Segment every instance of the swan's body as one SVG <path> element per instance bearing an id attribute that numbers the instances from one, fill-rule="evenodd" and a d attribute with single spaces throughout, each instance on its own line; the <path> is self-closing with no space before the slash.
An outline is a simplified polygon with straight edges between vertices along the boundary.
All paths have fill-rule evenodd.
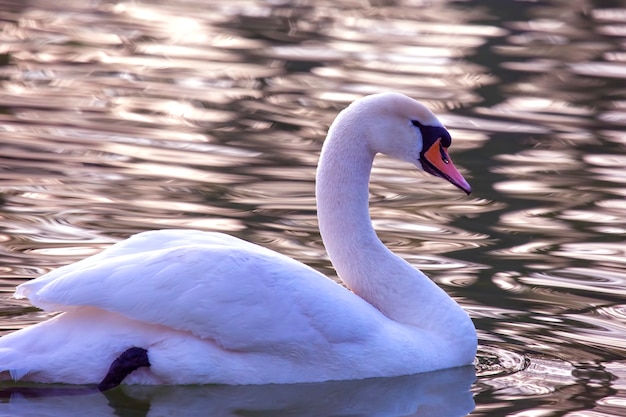
<path id="1" fill-rule="evenodd" d="M 422 273 L 391 253 L 377 238 L 368 215 L 368 180 L 374 156 L 380 152 L 411 162 L 469 192 L 469 187 L 446 156 L 450 138 L 434 115 L 422 105 L 402 95 L 387 93 L 358 100 L 337 116 L 324 145 L 317 174 L 318 217 L 323 240 L 340 277 L 351 290 L 345 289 L 307 266 L 285 256 L 228 235 L 188 230 L 166 230 L 140 233 L 98 254 L 18 286 L 15 297 L 28 297 L 33 304 L 45 310 L 65 312 L 49 320 L 0 338 L 0 377 L 39 382 L 100 383 L 114 360 L 130 347 L 146 349 L 150 366 L 143 366 L 126 376 L 124 383 L 161 384 L 188 384 L 205 383 L 250 384 L 307 382 L 403 375 L 471 364 L 476 350 L 476 333 L 469 317 L 456 303 Z"/>

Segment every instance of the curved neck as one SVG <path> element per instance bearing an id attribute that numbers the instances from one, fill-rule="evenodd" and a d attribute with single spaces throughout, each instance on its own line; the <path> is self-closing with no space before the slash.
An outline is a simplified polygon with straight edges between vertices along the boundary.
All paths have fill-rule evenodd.
<path id="1" fill-rule="evenodd" d="M 374 155 L 363 146 L 351 146 L 347 141 L 327 139 L 324 145 L 318 166 L 316 181 L 317 210 L 320 232 L 326 248 L 336 269 L 346 284 L 352 289 L 355 283 L 351 283 L 352 271 L 351 255 L 360 253 L 359 247 L 363 244 L 367 247 L 382 246 L 375 233 L 370 219 L 368 205 L 369 195 L 368 191 L 369 181 Z"/>
<path id="2" fill-rule="evenodd" d="M 324 244 L 339 276 L 349 289 L 374 306 L 392 320 L 420 327 L 441 330 L 442 321 L 450 323 L 451 315 L 462 314 L 466 321 L 467 316 L 454 301 L 421 272 L 387 249 L 377 236 L 373 228 L 369 214 L 369 178 L 375 154 L 369 147 L 365 133 L 331 128 L 320 157 L 316 181 L 316 192 L 319 227 Z"/>

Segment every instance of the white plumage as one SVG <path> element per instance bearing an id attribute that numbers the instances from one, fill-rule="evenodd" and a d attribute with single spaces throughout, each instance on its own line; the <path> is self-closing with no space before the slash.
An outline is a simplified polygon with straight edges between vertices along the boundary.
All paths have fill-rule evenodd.
<path id="1" fill-rule="evenodd" d="M 470 188 L 451 163 L 432 160 L 425 152 L 427 146 L 440 146 L 412 121 L 443 129 L 433 114 L 419 103 L 400 94 L 388 93 L 359 99 L 339 115 L 330 130 L 320 160 L 317 179 L 318 216 L 323 240 L 335 267 L 350 291 L 305 265 L 273 251 L 228 235 L 190 230 L 164 230 L 140 233 L 93 256 L 18 286 L 15 297 L 27 297 L 37 308 L 65 312 L 47 321 L 0 338 L 0 379 L 88 384 L 100 382 L 115 358 L 127 349 L 135 346 L 147 349 L 150 365 L 130 373 L 124 383 L 157 384 L 188 384 L 205 383 L 250 384 L 307 382 L 401 375 L 472 364 L 476 349 L 476 332 L 467 314 L 426 276 L 389 251 L 375 235 L 368 213 L 368 181 L 374 155 L 379 151 L 413 163 L 419 168 L 430 162 L 443 170 L 435 173 L 468 192 Z"/>

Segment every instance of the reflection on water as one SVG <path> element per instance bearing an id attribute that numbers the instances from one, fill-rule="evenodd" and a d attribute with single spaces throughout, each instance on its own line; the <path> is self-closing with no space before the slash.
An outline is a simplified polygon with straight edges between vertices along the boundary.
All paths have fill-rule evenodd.
<path id="1" fill-rule="evenodd" d="M 0 398 L 12 398 L 4 409 L 0 408 L 6 415 L 23 415 L 84 416 L 87 409 L 90 416 L 135 416 L 139 415 L 162 416 L 176 415 L 187 416 L 207 416 L 267 415 L 278 416 L 371 416 L 460 417 L 470 413 L 474 406 L 470 387 L 475 378 L 474 369 L 466 367 L 403 377 L 290 385 L 240 386 L 126 386 L 103 393 L 89 387 L 45 386 L 40 385 L 18 386 L 0 388 Z"/>
<path id="2" fill-rule="evenodd" d="M 317 233 L 312 178 L 325 129 L 339 109 L 361 95 L 394 88 L 423 101 L 439 113 L 452 132 L 454 160 L 475 188 L 471 198 L 382 157 L 372 173 L 372 217 L 384 243 L 427 273 L 471 312 L 482 342 L 476 364 L 478 379 L 473 389 L 477 416 L 530 415 L 624 415 L 625 409 L 626 244 L 625 99 L 626 55 L 626 9 L 618 2 L 553 0 L 542 2 L 334 2 L 200 1 L 60 2 L 3 0 L 0 51 L 0 332 L 7 332 L 49 317 L 10 295 L 16 284 L 99 251 L 129 234 L 148 229 L 178 227 L 225 231 L 285 253 L 335 277 Z M 195 391 L 159 395 L 138 389 L 120 400 L 175 408 L 204 398 Z M 12 398 L 8 404 L 20 416 L 39 406 L 53 410 L 69 398 Z M 101 394 L 83 397 L 83 408 L 109 407 Z M 398 410 L 379 409 L 386 415 L 415 413 L 414 402 L 403 408 L 397 396 Z M 368 402 L 385 390 L 355 397 L 354 404 L 378 410 Z M 318 410 L 326 401 L 313 395 L 299 410 Z M 413 393 L 410 377 L 397 392 Z M 337 385 L 323 395 L 348 395 Z M 456 416 L 470 412 L 465 396 Z M 231 400 L 246 409 L 244 396 Z M 305 402 L 309 394 L 291 393 Z"/>

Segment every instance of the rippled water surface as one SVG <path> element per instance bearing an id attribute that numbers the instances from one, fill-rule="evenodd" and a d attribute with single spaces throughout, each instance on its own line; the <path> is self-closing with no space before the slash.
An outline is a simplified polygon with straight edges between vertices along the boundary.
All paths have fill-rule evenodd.
<path id="1" fill-rule="evenodd" d="M 386 159 L 378 158 L 372 178 L 371 213 L 381 239 L 394 251 L 426 272 L 472 314 L 481 340 L 475 371 L 457 370 L 404 378 L 284 387 L 127 387 L 109 396 L 62 387 L 0 394 L 0 415 L 167 415 L 266 413 L 323 415 L 626 416 L 626 10 L 622 2 L 606 0 L 498 1 L 198 1 L 4 1 L 0 1 L 0 328 L 3 334 L 50 317 L 11 295 L 17 284 L 97 252 L 132 233 L 151 229 L 181 227 L 227 232 L 292 256 L 336 278 L 317 232 L 313 189 L 314 166 L 327 128 L 337 111 L 361 95 L 394 89 L 424 101 L 441 116 L 455 139 L 450 153 L 475 189 L 469 197 L 433 178 Z"/>

